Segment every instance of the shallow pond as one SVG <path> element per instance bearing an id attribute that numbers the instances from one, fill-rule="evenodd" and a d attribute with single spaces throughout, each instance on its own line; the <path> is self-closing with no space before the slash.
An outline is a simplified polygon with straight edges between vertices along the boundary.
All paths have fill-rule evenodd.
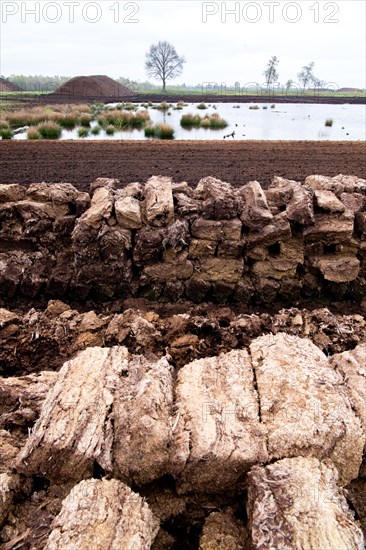
<path id="1" fill-rule="evenodd" d="M 167 123 L 175 128 L 175 139 L 186 140 L 300 140 L 344 140 L 357 141 L 366 139 L 366 105 L 296 104 L 280 104 L 272 106 L 272 104 L 256 104 L 259 109 L 253 109 L 254 104 L 219 103 L 208 106 L 206 110 L 197 109 L 197 103 L 192 103 L 179 110 L 170 109 L 166 112 L 149 107 L 148 110 L 153 123 Z M 181 115 L 189 113 L 198 114 L 203 117 L 207 114 L 217 113 L 228 122 L 227 128 L 214 130 L 201 128 L 184 129 L 180 125 Z M 61 139 L 106 140 L 131 140 L 152 139 L 144 137 L 144 131 L 138 129 L 118 131 L 109 137 L 103 129 L 98 136 L 90 135 L 85 138 L 79 138 L 76 129 L 71 131 L 63 130 Z M 14 139 L 26 139 L 26 132 L 14 135 Z M 326 119 L 333 119 L 333 126 L 325 126 Z"/>

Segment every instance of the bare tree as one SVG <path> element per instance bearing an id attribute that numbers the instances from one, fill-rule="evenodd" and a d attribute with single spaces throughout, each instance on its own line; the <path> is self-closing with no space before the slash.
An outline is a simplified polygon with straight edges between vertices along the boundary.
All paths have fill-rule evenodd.
<path id="1" fill-rule="evenodd" d="M 285 88 L 286 86 L 286 91 L 289 91 L 291 88 L 293 84 L 293 80 L 291 79 L 289 79 L 286 83 Z"/>
<path id="2" fill-rule="evenodd" d="M 278 58 L 276 56 L 272 56 L 269 61 L 267 65 L 267 67 L 263 74 L 264 74 L 266 80 L 266 84 L 268 88 L 272 83 L 273 83 L 277 81 L 278 77 L 277 66 L 279 62 Z"/>
<path id="3" fill-rule="evenodd" d="M 166 88 L 166 81 L 180 75 L 182 72 L 185 61 L 184 57 L 178 55 L 173 45 L 166 41 L 159 41 L 158 44 L 152 45 L 146 55 L 145 67 L 148 75 L 162 81 L 163 85 L 163 92 Z"/>
<path id="4" fill-rule="evenodd" d="M 303 86 L 303 90 L 305 91 L 305 88 L 309 85 L 307 84 L 313 83 L 317 81 L 316 77 L 314 76 L 313 69 L 316 63 L 312 62 L 311 61 L 308 65 L 304 66 L 301 70 L 297 75 L 299 79 Z"/>

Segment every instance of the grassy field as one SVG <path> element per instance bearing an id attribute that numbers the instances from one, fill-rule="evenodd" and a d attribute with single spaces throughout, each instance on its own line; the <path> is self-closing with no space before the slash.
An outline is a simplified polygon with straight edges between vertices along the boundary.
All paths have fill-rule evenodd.
<path id="1" fill-rule="evenodd" d="M 169 95 L 175 95 L 180 97 L 196 95 L 198 98 L 207 95 L 221 97 L 244 97 L 248 96 L 269 97 L 273 98 L 280 97 L 287 97 L 291 98 L 302 97 L 306 98 L 313 97 L 329 98 L 340 97 L 349 97 L 366 98 L 366 92 L 299 92 L 295 91 L 285 92 L 281 91 L 257 92 L 254 90 L 244 90 L 240 91 L 230 90 L 225 90 L 221 91 L 215 90 L 177 90 L 175 89 L 171 90 L 169 89 L 164 92 L 157 90 L 141 91 L 137 92 L 141 95 L 151 96 L 155 95 L 160 96 L 164 94 Z"/>
<path id="2" fill-rule="evenodd" d="M 31 95 L 29 96 L 38 95 L 42 95 L 52 93 L 48 91 L 14 91 L 12 92 L 0 92 L 0 98 L 3 96 L 24 96 Z"/>
<path id="3" fill-rule="evenodd" d="M 216 89 L 210 90 L 209 88 L 195 89 L 181 89 L 168 87 L 165 92 L 159 89 L 149 90 L 140 90 L 136 91 L 137 94 L 146 95 L 160 95 L 162 94 L 182 96 L 187 95 L 195 95 L 199 96 L 206 95 L 229 96 L 242 97 L 256 95 L 259 97 L 263 96 L 280 97 L 341 97 L 366 97 L 366 91 L 358 92 L 318 91 L 310 91 L 292 90 L 288 91 L 282 90 L 260 90 L 250 89 L 236 90 Z M 42 91 L 17 91 L 15 92 L 0 92 L 0 98 L 15 97 L 46 95 L 52 92 Z"/>

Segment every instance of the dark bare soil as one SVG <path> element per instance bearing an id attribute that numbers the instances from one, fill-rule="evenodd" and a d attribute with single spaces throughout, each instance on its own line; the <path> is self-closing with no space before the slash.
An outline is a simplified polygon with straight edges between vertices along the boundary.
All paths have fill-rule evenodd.
<path id="1" fill-rule="evenodd" d="M 212 92 L 208 89 L 195 94 L 161 93 L 139 93 L 133 87 L 127 88 L 105 76 L 97 76 L 95 77 L 76 77 L 54 92 L 47 94 L 40 94 L 35 91 L 33 95 L 28 93 L 23 96 L 17 96 L 17 102 L 29 102 L 42 104 L 47 103 L 54 103 L 71 102 L 76 103 L 92 101 L 100 101 L 105 103 L 118 101 L 141 102 L 160 102 L 165 101 L 173 103 L 180 101 L 195 103 L 202 101 L 210 103 L 223 103 L 227 102 L 244 103 L 295 103 L 318 104 L 366 104 L 366 94 L 344 96 L 336 92 L 323 95 L 315 91 L 311 94 L 304 95 L 301 91 L 297 94 L 288 95 L 284 94 L 278 95 L 264 91 L 258 95 L 251 95 L 244 92 L 234 94 L 219 90 Z M 10 90 L 4 90 L 1 97 L 2 101 L 14 101 L 14 97 L 6 93 Z M 350 93 L 353 89 L 347 89 Z"/>
<path id="2" fill-rule="evenodd" d="M 162 174 L 173 177 L 175 181 L 186 181 L 194 187 L 202 177 L 210 175 L 230 183 L 235 186 L 240 186 L 255 178 L 266 188 L 274 175 L 302 181 L 310 174 L 321 174 L 327 176 L 334 176 L 340 173 L 366 178 L 366 144 L 362 142 L 323 142 L 289 141 L 191 142 L 182 141 L 168 142 L 139 141 L 135 142 L 121 141 L 56 142 L 44 141 L 35 143 L 23 141 L 4 141 L 0 140 L 0 183 L 18 183 L 27 185 L 33 182 L 70 182 L 80 190 L 89 190 L 89 184 L 98 177 L 112 177 L 120 179 L 123 185 L 134 181 L 145 181 L 152 175 Z"/>
<path id="3" fill-rule="evenodd" d="M 0 352 L 0 375 L 4 377 L 25 375 L 44 370 L 58 370 L 64 362 L 88 346 L 103 346 L 124 345 L 133 353 L 143 354 L 147 357 L 161 357 L 167 353 L 171 364 L 178 368 L 193 360 L 220 354 L 248 346 L 253 339 L 264 334 L 282 332 L 310 338 L 327 356 L 348 350 L 365 341 L 366 333 L 365 307 L 352 308 L 348 303 L 331 309 L 319 307 L 313 309 L 285 308 L 265 312 L 232 307 L 222 307 L 207 303 L 196 305 L 187 302 L 179 304 L 159 304 L 139 299 L 129 299 L 124 301 L 117 301 L 106 306 L 92 309 L 78 307 L 74 309 L 62 302 L 50 301 L 46 310 L 32 302 L 33 308 L 11 308 L 11 314 L 0 308 L 0 339 L 3 343 Z"/>

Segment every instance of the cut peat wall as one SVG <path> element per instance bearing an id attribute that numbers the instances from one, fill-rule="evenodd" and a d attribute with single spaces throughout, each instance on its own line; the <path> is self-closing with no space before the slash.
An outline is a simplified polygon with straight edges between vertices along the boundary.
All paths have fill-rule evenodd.
<path id="1" fill-rule="evenodd" d="M 163 302 L 183 300 L 262 304 L 278 301 L 294 303 L 317 299 L 349 299 L 360 302 L 366 293 L 366 181 L 353 176 L 334 177 L 310 176 L 302 183 L 276 177 L 266 191 L 255 181 L 238 188 L 211 177 L 203 178 L 193 190 L 185 183 L 173 183 L 170 178 L 155 175 L 144 184 L 136 183 L 119 190 L 117 180 L 99 179 L 91 185 L 91 194 L 80 192 L 70 184 L 33 184 L 27 189 L 18 185 L 0 185 L 0 297 L 5 304 L 19 297 L 28 299 L 67 298 L 82 302 L 87 299 L 105 301 L 119 298 L 140 297 Z"/>

